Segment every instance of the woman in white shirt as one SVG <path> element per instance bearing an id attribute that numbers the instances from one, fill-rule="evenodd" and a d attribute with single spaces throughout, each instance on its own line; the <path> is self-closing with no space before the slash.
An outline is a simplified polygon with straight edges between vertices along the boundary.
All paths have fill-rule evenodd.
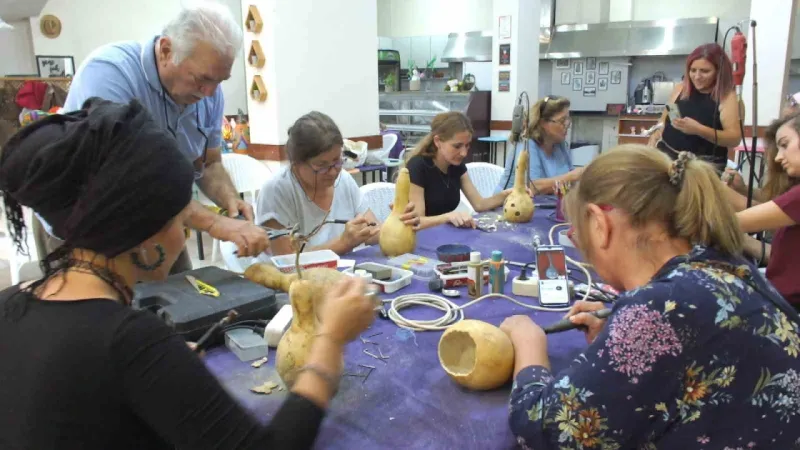
<path id="1" fill-rule="evenodd" d="M 257 222 L 271 228 L 280 229 L 298 225 L 300 235 L 307 235 L 324 220 L 347 220 L 347 224 L 325 224 L 309 242 L 305 251 L 329 249 L 342 256 L 363 244 L 370 245 L 378 242 L 380 227 L 374 214 L 362 200 L 361 192 L 352 176 L 342 170 L 343 160 L 343 137 L 337 126 L 329 116 L 319 112 L 311 112 L 299 118 L 289 130 L 289 137 L 285 147 L 291 164 L 274 177 L 266 182 L 259 194 Z M 289 237 L 281 237 L 271 242 L 271 248 L 274 255 L 294 253 Z M 402 218 L 405 223 L 417 227 L 420 221 L 413 204 L 409 203 Z"/>

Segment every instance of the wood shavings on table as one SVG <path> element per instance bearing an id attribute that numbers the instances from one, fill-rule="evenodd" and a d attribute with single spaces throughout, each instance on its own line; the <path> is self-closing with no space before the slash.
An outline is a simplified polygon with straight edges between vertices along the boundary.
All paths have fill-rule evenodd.
<path id="1" fill-rule="evenodd" d="M 263 365 L 268 361 L 268 357 L 264 357 L 262 358 L 257 360 L 252 363 L 251 366 L 254 368 L 259 368 Z"/>
<path id="2" fill-rule="evenodd" d="M 272 381 L 268 381 L 260 385 L 250 388 L 251 391 L 255 393 L 267 395 L 271 394 L 274 389 L 279 388 L 278 390 L 282 390 L 277 383 Z"/>

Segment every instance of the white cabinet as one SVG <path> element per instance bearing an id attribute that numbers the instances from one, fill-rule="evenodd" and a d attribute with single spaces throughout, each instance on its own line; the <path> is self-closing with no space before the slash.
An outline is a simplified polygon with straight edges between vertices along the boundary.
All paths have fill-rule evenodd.
<path id="1" fill-rule="evenodd" d="M 424 69 L 431 58 L 431 38 L 428 36 L 417 36 L 411 38 L 411 55 L 410 57 L 416 67 Z"/>
<path id="2" fill-rule="evenodd" d="M 448 68 L 449 64 L 441 61 L 442 56 L 448 40 L 448 35 L 440 35 L 438 36 L 431 36 L 430 41 L 430 46 L 431 58 L 436 57 L 435 68 Z"/>
<path id="3" fill-rule="evenodd" d="M 408 69 L 408 61 L 411 57 L 411 37 L 404 37 L 402 38 L 392 38 L 392 45 L 391 49 L 399 51 L 401 65 L 401 69 Z"/>

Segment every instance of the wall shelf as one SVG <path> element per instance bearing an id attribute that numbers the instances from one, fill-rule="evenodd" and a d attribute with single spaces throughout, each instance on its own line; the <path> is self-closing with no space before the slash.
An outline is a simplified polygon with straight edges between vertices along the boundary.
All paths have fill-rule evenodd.
<path id="1" fill-rule="evenodd" d="M 261 102 L 265 102 L 268 97 L 268 92 L 261 76 L 256 74 L 253 78 L 250 89 L 250 95 L 253 100 Z"/>
<path id="2" fill-rule="evenodd" d="M 251 32 L 256 34 L 261 32 L 263 27 L 263 22 L 260 15 L 259 11 L 255 5 L 250 5 L 249 7 L 245 25 L 246 29 Z"/>
<path id="3" fill-rule="evenodd" d="M 266 59 L 260 45 L 259 41 L 253 39 L 250 49 L 248 53 L 248 61 L 251 66 L 258 68 L 263 68 L 265 64 Z"/>

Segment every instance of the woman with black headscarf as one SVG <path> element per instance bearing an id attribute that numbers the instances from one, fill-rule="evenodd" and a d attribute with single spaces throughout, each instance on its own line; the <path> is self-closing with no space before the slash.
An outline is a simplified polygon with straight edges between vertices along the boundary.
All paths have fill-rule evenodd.
<path id="1" fill-rule="evenodd" d="M 321 305 L 322 328 L 314 341 L 307 365 L 301 368 L 290 395 L 269 426 L 262 425 L 233 400 L 184 342 L 153 314 L 129 309 L 133 285 L 138 281 L 164 278 L 184 245 L 183 220 L 191 198 L 193 168 L 179 152 L 173 138 L 160 129 L 138 102 L 122 105 L 90 100 L 80 112 L 48 117 L 19 131 L 4 147 L 0 156 L 0 185 L 15 244 L 23 243 L 25 231 L 21 206 L 30 207 L 49 222 L 66 243 L 43 261 L 44 278 L 28 285 L 11 287 L 0 294 L 0 448 L 118 449 L 203 448 L 309 448 L 314 442 L 324 409 L 337 387 L 343 345 L 364 330 L 373 318 L 373 304 L 363 295 L 364 285 L 353 277 L 335 287 Z"/>

